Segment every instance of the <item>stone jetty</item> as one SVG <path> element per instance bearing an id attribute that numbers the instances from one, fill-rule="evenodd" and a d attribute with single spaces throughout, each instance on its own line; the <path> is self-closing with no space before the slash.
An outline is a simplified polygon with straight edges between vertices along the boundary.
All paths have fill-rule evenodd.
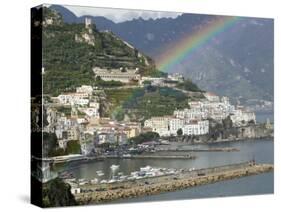
<path id="1" fill-rule="evenodd" d="M 131 182 L 125 182 L 112 184 L 102 185 L 98 189 L 97 186 L 94 190 L 90 190 L 90 187 L 85 186 L 82 190 L 87 188 L 89 192 L 82 192 L 75 195 L 76 200 L 81 204 L 88 204 L 109 202 L 114 200 L 132 198 L 142 196 L 158 194 L 164 192 L 174 191 L 191 187 L 207 184 L 209 184 L 221 181 L 234 179 L 252 175 L 256 175 L 261 173 L 270 172 L 274 170 L 273 164 L 256 164 L 252 161 L 243 163 L 216 167 L 204 169 L 200 169 L 191 171 L 184 170 L 179 174 L 168 176 L 160 177 L 149 179 L 135 180 Z"/>
<path id="2" fill-rule="evenodd" d="M 107 158 L 116 159 L 195 159 L 196 157 L 196 156 L 188 154 L 186 155 L 162 155 L 151 154 L 147 155 L 138 155 L 122 156 L 107 156 Z"/>

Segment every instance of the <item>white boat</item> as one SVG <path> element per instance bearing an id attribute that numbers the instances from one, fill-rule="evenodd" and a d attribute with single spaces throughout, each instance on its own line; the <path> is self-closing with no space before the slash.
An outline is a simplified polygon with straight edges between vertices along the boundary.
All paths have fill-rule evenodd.
<path id="1" fill-rule="evenodd" d="M 95 172 L 97 173 L 96 174 L 99 176 L 103 176 L 104 175 L 103 171 L 99 170 Z"/>
<path id="2" fill-rule="evenodd" d="M 98 179 L 96 178 L 95 178 L 91 180 L 92 185 L 93 184 L 97 184 L 98 183 Z"/>
<path id="3" fill-rule="evenodd" d="M 115 170 L 119 168 L 119 165 L 117 165 L 113 164 L 113 166 L 112 164 L 110 168 L 113 170 Z"/>
<path id="4" fill-rule="evenodd" d="M 137 171 L 133 172 L 131 172 L 131 176 L 135 177 L 138 176 L 139 172 Z"/>
<path id="5" fill-rule="evenodd" d="M 109 183 L 114 183 L 118 181 L 114 179 L 113 179 L 112 179 L 107 182 Z"/>
<path id="6" fill-rule="evenodd" d="M 153 168 L 151 166 L 147 166 L 145 167 L 141 167 L 140 170 L 141 171 L 147 172 L 151 170 Z"/>
<path id="7" fill-rule="evenodd" d="M 127 179 L 128 176 L 124 175 L 119 177 L 121 178 L 119 179 L 123 180 Z"/>

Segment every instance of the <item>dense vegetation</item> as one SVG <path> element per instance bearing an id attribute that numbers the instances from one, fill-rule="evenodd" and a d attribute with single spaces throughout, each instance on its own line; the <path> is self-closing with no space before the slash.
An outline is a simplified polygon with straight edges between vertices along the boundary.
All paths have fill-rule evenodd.
<path id="1" fill-rule="evenodd" d="M 51 157 L 64 155 L 73 154 L 80 154 L 81 152 L 81 150 L 79 141 L 69 141 L 65 150 L 60 148 L 59 148 L 56 135 L 53 133 L 48 133 L 44 132 L 43 135 L 43 151 L 44 157 Z"/>
<path id="2" fill-rule="evenodd" d="M 188 102 L 190 97 L 186 94 L 180 91 L 176 90 L 172 88 L 164 87 L 156 87 L 148 85 L 145 88 L 127 89 L 106 90 L 107 99 L 111 102 L 110 109 L 108 112 L 110 116 L 110 114 L 114 114 L 114 117 L 118 117 L 120 121 L 120 119 L 124 118 L 124 114 L 127 114 L 131 120 L 144 120 L 154 116 L 173 115 L 174 110 L 178 109 L 189 108 Z"/>
<path id="3" fill-rule="evenodd" d="M 181 83 L 178 83 L 176 87 L 187 91 L 200 92 L 202 91 L 196 84 L 191 81 L 193 80 L 188 79 L 183 82 Z"/>
<path id="4" fill-rule="evenodd" d="M 155 132 L 145 132 L 147 133 L 142 133 L 139 135 L 135 137 L 131 138 L 130 137 L 130 142 L 134 144 L 140 144 L 145 142 L 152 141 L 159 138 L 159 134 Z"/>
<path id="5" fill-rule="evenodd" d="M 43 185 L 43 193 L 42 191 L 43 197 L 43 207 L 53 207 L 66 206 L 70 206 L 77 205 L 77 203 L 75 200 L 74 196 L 71 194 L 70 189 L 70 185 L 67 184 L 63 182 L 60 178 L 56 178 L 56 179 L 50 181 L 44 184 Z"/>

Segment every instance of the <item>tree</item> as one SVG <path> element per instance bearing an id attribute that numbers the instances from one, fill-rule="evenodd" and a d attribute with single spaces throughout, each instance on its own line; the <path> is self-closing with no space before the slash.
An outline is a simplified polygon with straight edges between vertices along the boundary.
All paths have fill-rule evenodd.
<path id="1" fill-rule="evenodd" d="M 96 81 L 101 81 L 101 77 L 100 76 L 96 76 Z"/>
<path id="2" fill-rule="evenodd" d="M 233 123 L 230 117 L 231 116 L 226 116 L 228 117 L 222 120 L 223 126 L 225 129 L 228 129 L 233 127 Z"/>
<path id="3" fill-rule="evenodd" d="M 182 136 L 183 134 L 183 130 L 181 128 L 177 130 L 177 134 L 178 136 Z"/>
<path id="4" fill-rule="evenodd" d="M 249 121 L 248 124 L 250 125 L 254 125 L 255 123 L 255 121 L 253 119 Z"/>
<path id="5" fill-rule="evenodd" d="M 142 133 L 139 135 L 132 138 L 130 138 L 130 141 L 134 142 L 135 144 L 139 144 L 149 141 L 157 139 L 160 137 L 158 133 L 154 132 L 145 132 L 147 133 Z"/>
<path id="6" fill-rule="evenodd" d="M 44 184 L 43 185 L 43 195 L 42 200 L 43 198 L 43 207 L 53 207 L 66 206 L 70 206 L 77 205 L 77 203 L 74 197 L 71 193 L 70 189 L 70 185 L 67 184 L 63 182 L 60 178 L 56 178 L 56 179 L 50 181 Z"/>
<path id="7" fill-rule="evenodd" d="M 43 137 L 42 141 L 43 140 L 42 144 L 43 148 L 43 156 L 45 157 L 49 157 L 54 156 L 53 154 L 57 147 L 57 138 L 55 133 L 51 133 L 43 132 Z"/>
<path id="8" fill-rule="evenodd" d="M 195 83 L 193 83 L 191 79 L 188 79 L 183 82 L 178 83 L 176 87 L 187 91 L 199 92 L 203 92 L 202 91 Z"/>

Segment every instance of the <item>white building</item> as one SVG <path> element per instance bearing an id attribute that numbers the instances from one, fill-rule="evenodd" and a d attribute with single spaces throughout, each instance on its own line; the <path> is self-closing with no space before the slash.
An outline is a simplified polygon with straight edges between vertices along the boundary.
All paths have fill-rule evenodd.
<path id="1" fill-rule="evenodd" d="M 177 135 L 177 131 L 182 128 L 184 136 L 185 135 L 201 135 L 209 133 L 209 121 L 207 120 L 199 120 L 201 121 L 194 120 L 192 121 L 185 118 L 181 118 L 169 116 L 164 116 L 166 117 L 153 117 L 149 119 L 144 122 L 144 127 L 147 128 L 151 128 L 153 132 L 157 132 L 160 136 L 164 136 Z"/>
<path id="2" fill-rule="evenodd" d="M 81 193 L 81 188 L 77 187 L 75 187 L 71 186 L 71 193 L 74 195 Z"/>
<path id="3" fill-rule="evenodd" d="M 97 78 L 99 76 L 102 80 L 107 81 L 119 81 L 124 83 L 128 83 L 132 81 L 138 81 L 141 79 L 141 75 L 139 74 L 138 73 L 138 69 L 127 69 L 123 68 L 117 69 L 105 69 L 97 67 L 94 67 L 93 70 Z"/>
<path id="4" fill-rule="evenodd" d="M 183 128 L 185 124 L 185 119 L 181 118 L 171 118 L 169 121 L 169 126 L 170 134 L 173 135 L 177 135 L 177 131 L 180 129 L 184 129 Z"/>
<path id="5" fill-rule="evenodd" d="M 100 118 L 99 111 L 99 109 L 97 108 L 84 108 L 80 110 L 82 111 L 88 116 L 92 118 Z"/>
<path id="6" fill-rule="evenodd" d="M 176 73 L 172 73 L 174 74 L 169 74 L 167 78 L 170 80 L 179 82 L 183 82 L 184 80 L 184 78 L 182 74 Z"/>
<path id="7" fill-rule="evenodd" d="M 91 18 L 87 17 L 85 19 L 85 28 L 91 28 L 92 23 Z"/>
<path id="8" fill-rule="evenodd" d="M 116 141 L 114 131 L 109 131 L 105 132 L 102 132 L 98 134 L 98 144 L 111 143 L 115 143 Z"/>
<path id="9" fill-rule="evenodd" d="M 92 95 L 93 91 L 93 87 L 88 85 L 83 85 L 81 86 L 76 88 L 76 93 L 87 93 L 90 97 Z"/>
<path id="10" fill-rule="evenodd" d="M 190 108 L 192 109 L 176 110 L 175 109 L 174 114 L 177 118 L 181 118 L 189 120 L 187 121 L 193 120 L 197 120 L 206 119 L 207 117 L 207 113 L 200 108 Z"/>
<path id="11" fill-rule="evenodd" d="M 256 123 L 256 120 L 255 113 L 250 111 L 238 109 L 234 111 L 230 116 L 230 117 L 232 121 L 234 126 L 241 126 L 246 125 L 249 123 L 247 122 L 253 121 L 253 123 Z"/>
<path id="12" fill-rule="evenodd" d="M 141 83 L 139 84 L 143 84 L 143 83 L 148 81 L 152 84 L 150 85 L 157 86 L 163 86 L 164 84 L 164 82 L 166 79 L 162 77 L 149 77 L 143 76 L 139 82 Z"/>
<path id="13" fill-rule="evenodd" d="M 168 136 L 170 135 L 169 126 L 169 121 L 171 117 L 169 116 L 164 116 L 162 117 L 152 117 L 152 118 L 145 121 L 144 123 L 144 127 L 152 128 L 153 133 L 154 132 L 156 132 L 161 136 Z"/>
<path id="14" fill-rule="evenodd" d="M 88 97 L 89 99 L 89 94 L 85 92 L 81 92 L 77 93 L 71 93 L 65 94 L 61 94 L 56 98 L 58 99 L 60 104 L 67 105 L 79 105 L 84 106 L 88 104 L 89 102 Z"/>
<path id="15" fill-rule="evenodd" d="M 205 98 L 209 101 L 214 102 L 219 102 L 220 101 L 220 97 L 215 94 L 211 92 L 208 92 L 204 93 Z"/>
<path id="16" fill-rule="evenodd" d="M 100 118 L 100 114 L 99 111 L 100 107 L 100 103 L 96 102 L 90 102 L 89 105 L 89 107 L 83 107 L 79 108 L 79 111 L 84 112 L 88 117 L 93 118 Z"/>
<path id="17" fill-rule="evenodd" d="M 203 135 L 209 133 L 209 122 L 208 120 L 204 120 L 202 121 L 194 121 L 185 125 L 184 124 L 183 130 L 183 134 L 186 135 Z"/>

